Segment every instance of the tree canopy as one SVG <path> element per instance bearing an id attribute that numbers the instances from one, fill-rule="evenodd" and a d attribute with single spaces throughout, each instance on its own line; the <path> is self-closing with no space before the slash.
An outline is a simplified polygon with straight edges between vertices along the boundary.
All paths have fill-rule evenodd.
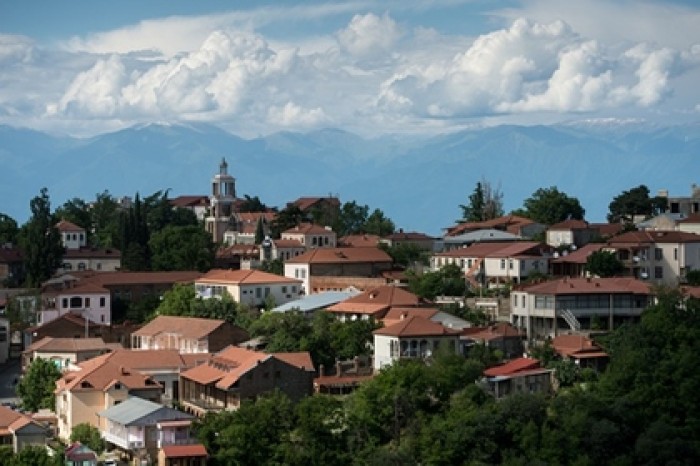
<path id="1" fill-rule="evenodd" d="M 7 244 L 16 244 L 19 233 L 19 228 L 17 222 L 11 217 L 5 214 L 0 213 L 0 246 Z"/>
<path id="2" fill-rule="evenodd" d="M 172 271 L 181 270 L 197 270 L 201 272 L 205 272 L 211 269 L 214 263 L 215 247 L 211 235 L 198 225 L 191 226 L 168 226 L 150 236 L 149 246 L 152 256 L 151 262 L 152 270 Z"/>
<path id="3" fill-rule="evenodd" d="M 87 423 L 81 423 L 74 426 L 71 431 L 70 440 L 73 442 L 79 442 L 99 454 L 105 450 L 105 442 L 102 437 L 99 429 L 91 424 Z"/>
<path id="4" fill-rule="evenodd" d="M 17 386 L 17 394 L 20 399 L 23 408 L 30 411 L 36 411 L 43 408 L 51 409 L 55 409 L 55 398 L 54 393 L 56 381 L 61 377 L 61 372 L 57 366 L 51 361 L 47 359 L 36 358 L 30 364 L 26 372 L 21 378 Z"/>
<path id="5" fill-rule="evenodd" d="M 642 216 L 646 218 L 665 211 L 667 206 L 667 199 L 664 197 L 650 197 L 650 193 L 648 187 L 643 184 L 629 190 L 623 192 L 615 197 L 609 205 L 609 212 L 607 216 L 608 221 L 612 223 L 622 222 L 630 224 L 635 216 Z"/>
<path id="6" fill-rule="evenodd" d="M 482 180 L 477 183 L 473 193 L 469 197 L 469 203 L 465 205 L 460 205 L 462 212 L 462 218 L 459 222 L 481 222 L 499 217 L 504 214 L 503 207 L 503 195 L 499 187 L 493 187 L 489 181 Z"/>
<path id="7" fill-rule="evenodd" d="M 30 204 L 32 215 L 28 222 L 23 226 L 20 235 L 20 244 L 25 254 L 26 284 L 31 287 L 37 287 L 43 282 L 50 278 L 62 262 L 64 251 L 60 234 L 56 227 L 56 222 L 51 210 L 49 195 L 47 188 L 42 188 L 39 196 L 33 198 Z"/>
<path id="8" fill-rule="evenodd" d="M 619 261 L 614 253 L 609 251 L 600 250 L 592 252 L 588 257 L 585 268 L 589 272 L 600 277 L 612 277 L 620 274 L 624 271 L 624 267 L 623 263 Z"/>
<path id="9" fill-rule="evenodd" d="M 540 188 L 524 201 L 523 209 L 517 212 L 539 223 L 550 225 L 569 219 L 583 220 L 585 214 L 585 210 L 580 204 L 578 199 L 569 196 L 553 186 L 549 188 Z"/>

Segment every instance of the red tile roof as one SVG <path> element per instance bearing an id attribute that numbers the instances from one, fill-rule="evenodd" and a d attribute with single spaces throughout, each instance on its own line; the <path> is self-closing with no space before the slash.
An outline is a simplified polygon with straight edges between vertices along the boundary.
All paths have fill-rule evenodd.
<path id="1" fill-rule="evenodd" d="M 304 245 L 298 240 L 294 239 L 276 239 L 278 240 L 273 240 L 274 246 L 279 249 L 286 248 L 292 248 L 305 249 Z"/>
<path id="2" fill-rule="evenodd" d="M 87 258 L 104 259 L 121 259 L 121 253 L 118 249 L 110 248 L 103 249 L 88 247 L 82 247 L 78 249 L 67 249 L 63 257 L 65 259 L 83 259 Z"/>
<path id="3" fill-rule="evenodd" d="M 438 257 L 475 258 L 506 258 L 524 256 L 540 256 L 553 250 L 551 247 L 539 242 L 520 241 L 502 243 L 496 242 L 475 243 L 467 247 L 459 248 L 439 253 L 434 256 Z"/>
<path id="4" fill-rule="evenodd" d="M 352 297 L 327 308 L 328 312 L 339 313 L 375 314 L 382 311 L 388 310 L 392 307 L 418 307 L 426 304 L 426 301 L 414 294 L 402 288 L 389 285 L 385 285 L 368 290 L 358 295 Z"/>
<path id="5" fill-rule="evenodd" d="M 183 195 L 169 200 L 170 205 L 174 207 L 179 207 L 183 208 L 186 207 L 209 206 L 209 197 L 205 195 Z"/>
<path id="6" fill-rule="evenodd" d="M 198 457 L 206 457 L 207 453 L 206 448 L 201 444 L 189 444 L 187 445 L 164 445 L 162 448 L 163 453 L 166 458 L 175 458 Z"/>
<path id="7" fill-rule="evenodd" d="M 119 383 L 130 389 L 146 389 L 161 390 L 160 384 L 151 378 L 125 366 L 116 364 L 114 361 L 110 360 L 112 353 L 107 354 L 93 358 L 78 364 L 81 370 L 66 372 L 57 382 L 56 394 L 65 391 L 89 391 L 93 390 L 104 391 Z"/>
<path id="8" fill-rule="evenodd" d="M 641 231 L 630 231 L 614 237 L 608 240 L 608 244 L 614 247 L 616 246 L 621 247 L 627 245 L 646 245 L 658 243 L 683 243 L 700 242 L 700 235 L 692 233 L 679 231 L 661 231 L 643 230 Z"/>
<path id="9" fill-rule="evenodd" d="M 289 204 L 296 206 L 303 212 L 305 212 L 316 204 L 320 202 L 324 201 L 328 202 L 333 205 L 341 205 L 338 199 L 334 197 L 300 197 L 295 201 Z"/>
<path id="10" fill-rule="evenodd" d="M 56 338 L 47 336 L 31 344 L 22 352 L 28 354 L 35 351 L 54 352 L 74 352 L 89 351 L 113 349 L 117 347 L 113 344 L 107 344 L 100 338 Z M 120 348 L 122 346 L 117 344 Z"/>
<path id="11" fill-rule="evenodd" d="M 85 229 L 69 221 L 65 220 L 61 220 L 56 224 L 56 228 L 61 232 L 84 232 Z"/>
<path id="12" fill-rule="evenodd" d="M 201 339 L 206 337 L 220 327 L 224 325 L 225 320 L 189 317 L 159 315 L 151 321 L 135 332 L 131 335 L 138 336 L 154 336 L 163 333 L 177 334 L 183 337 L 195 339 Z"/>
<path id="13" fill-rule="evenodd" d="M 472 328 L 468 328 L 463 331 L 464 335 L 468 336 L 469 339 L 477 341 L 489 341 L 500 338 L 511 337 L 523 337 L 524 333 L 508 323 L 502 322 L 477 330 Z"/>
<path id="14" fill-rule="evenodd" d="M 488 377 L 506 376 L 510 376 L 529 371 L 541 368 L 539 360 L 532 358 L 518 358 L 501 365 L 489 368 L 484 371 L 484 375 Z"/>
<path id="15" fill-rule="evenodd" d="M 649 284 L 633 278 L 621 277 L 614 277 L 612 278 L 566 278 L 518 287 L 518 290 L 533 294 L 565 295 L 578 294 L 625 294 L 629 293 L 645 295 L 651 294 L 651 289 Z"/>
<path id="16" fill-rule="evenodd" d="M 588 338 L 582 335 L 557 335 L 552 341 L 552 346 L 556 352 L 563 356 L 573 357 L 578 359 L 596 357 L 607 357 L 607 355 L 601 348 Z"/>
<path id="17" fill-rule="evenodd" d="M 550 226 L 548 229 L 549 231 L 556 230 L 574 230 L 587 229 L 591 228 L 589 224 L 583 220 L 569 219 L 564 221 L 563 221 Z"/>
<path id="18" fill-rule="evenodd" d="M 677 223 L 681 224 L 693 224 L 700 223 L 700 213 L 693 213 L 687 216 L 687 217 L 677 221 Z"/>
<path id="19" fill-rule="evenodd" d="M 400 337 L 449 336 L 458 336 L 460 331 L 447 328 L 440 324 L 419 316 L 415 316 L 408 317 L 393 325 L 375 330 L 373 333 L 377 335 Z"/>
<path id="20" fill-rule="evenodd" d="M 598 251 L 604 248 L 607 245 L 600 243 L 590 243 L 574 251 L 556 258 L 550 260 L 551 263 L 569 263 L 586 264 L 589 256 L 594 252 Z"/>
<path id="21" fill-rule="evenodd" d="M 430 319 L 440 311 L 436 308 L 426 308 L 404 307 L 392 307 L 387 313 L 382 320 L 384 328 L 397 323 L 409 317 L 415 316 L 422 317 L 426 319 Z"/>
<path id="22" fill-rule="evenodd" d="M 380 237 L 377 235 L 357 234 L 359 235 L 350 235 L 342 237 L 338 241 L 338 245 L 344 247 L 372 247 L 376 248 L 379 243 Z"/>
<path id="23" fill-rule="evenodd" d="M 302 223 L 282 232 L 282 235 L 294 235 L 323 234 L 333 234 L 333 230 L 320 225 L 309 223 Z"/>
<path id="24" fill-rule="evenodd" d="M 103 286 L 135 285 L 142 284 L 160 284 L 183 283 L 193 283 L 198 277 L 202 276 L 202 272 L 192 271 L 169 271 L 147 272 L 138 272 L 116 271 L 110 272 L 88 271 L 72 271 L 70 274 L 76 277 L 83 283 L 90 282 L 99 284 Z"/>
<path id="25" fill-rule="evenodd" d="M 514 215 L 509 215 L 481 222 L 467 222 L 458 224 L 448 229 L 446 236 L 456 236 L 463 233 L 477 230 L 494 228 L 511 232 L 517 234 L 522 227 L 529 225 L 536 223 L 535 222 L 527 218 Z"/>
<path id="26" fill-rule="evenodd" d="M 285 261 L 285 263 L 291 264 L 295 263 L 300 264 L 332 264 L 355 263 L 383 263 L 392 264 L 392 258 L 384 251 L 378 248 L 364 247 L 346 247 L 344 248 L 322 248 L 314 249 L 305 253 Z"/>

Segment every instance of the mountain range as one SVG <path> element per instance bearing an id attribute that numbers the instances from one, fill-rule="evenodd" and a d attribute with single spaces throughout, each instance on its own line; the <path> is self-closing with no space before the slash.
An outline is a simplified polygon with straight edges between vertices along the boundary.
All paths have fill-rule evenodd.
<path id="1" fill-rule="evenodd" d="M 547 126 L 507 126 L 483 127 L 429 137 L 392 135 L 369 139 L 334 128 L 305 133 L 284 132 L 246 140 L 211 125 L 142 125 L 85 139 L 55 136 L 31 130 L 0 125 L 0 210 L 22 224 L 30 217 L 29 201 L 47 186 L 53 209 L 74 196 L 88 201 L 106 190 L 115 197 L 151 194 L 168 188 L 170 197 L 210 193 L 210 183 L 222 158 L 226 158 L 230 173 L 236 178 L 237 196 L 257 196 L 267 205 L 280 207 L 301 196 L 332 196 L 381 209 L 401 229 L 437 235 L 461 216 L 460 204 L 466 204 L 478 181 L 484 179 L 501 190 L 506 211 L 517 209 L 537 188 L 553 186 L 579 200 L 589 221 L 604 221 L 612 197 L 643 183 L 649 187 L 652 195 L 664 188 L 673 196 L 689 196 L 692 183 L 700 183 L 700 124 L 661 126 L 634 121 L 597 120 Z"/>

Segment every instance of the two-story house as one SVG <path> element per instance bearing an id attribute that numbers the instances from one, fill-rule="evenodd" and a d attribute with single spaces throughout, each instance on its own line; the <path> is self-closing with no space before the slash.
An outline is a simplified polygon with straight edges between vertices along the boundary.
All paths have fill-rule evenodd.
<path id="1" fill-rule="evenodd" d="M 22 353 L 22 370 L 24 371 L 32 361 L 38 358 L 48 360 L 54 363 L 58 368 L 62 370 L 79 363 L 114 350 L 122 348 L 118 343 L 105 343 L 102 338 L 60 338 L 46 337 L 33 343 L 26 349 Z"/>
<path id="2" fill-rule="evenodd" d="M 113 271 L 118 270 L 121 266 L 121 252 L 113 248 L 94 248 L 88 246 L 88 241 L 87 234 L 84 228 L 78 226 L 66 220 L 61 220 L 56 226 L 61 236 L 62 243 L 65 249 L 62 265 L 58 272 L 82 271 L 85 270 L 108 271 Z"/>
<path id="3" fill-rule="evenodd" d="M 130 396 L 139 396 L 156 402 L 160 401 L 162 389 L 161 385 L 150 377 L 110 361 L 110 353 L 79 363 L 75 369 L 64 373 L 61 378 L 57 381 L 55 390 L 58 437 L 65 441 L 69 440 L 73 427 L 85 422 L 98 428 L 97 413 L 123 401 Z"/>
<path id="4" fill-rule="evenodd" d="M 257 270 L 229 270 L 213 269 L 195 281 L 196 295 L 203 298 L 220 298 L 227 292 L 236 302 L 250 306 L 260 308 L 270 303 L 281 305 L 298 298 L 301 291 L 302 280 L 278 275 Z"/>
<path id="5" fill-rule="evenodd" d="M 303 292 L 307 295 L 324 291 L 335 291 L 345 289 L 350 286 L 363 290 L 381 285 L 387 281 L 382 275 L 391 270 L 393 261 L 391 257 L 384 251 L 376 247 L 346 247 L 342 248 L 317 248 L 285 261 L 284 268 L 284 276 L 301 280 Z"/>
<path id="6" fill-rule="evenodd" d="M 206 362 L 186 371 L 181 374 L 181 404 L 186 411 L 202 416 L 209 412 L 238 409 L 243 401 L 252 400 L 265 393 L 278 390 L 287 395 L 291 400 L 296 401 L 313 393 L 313 381 L 315 370 L 309 352 L 291 353 L 274 353 L 268 354 L 232 346 L 219 352 Z"/>
<path id="7" fill-rule="evenodd" d="M 12 447 L 12 451 L 16 454 L 27 446 L 42 447 L 46 447 L 49 431 L 43 426 L 34 420 L 28 415 L 14 410 L 5 406 L 0 406 L 0 445 L 7 445 Z"/>
<path id="8" fill-rule="evenodd" d="M 577 247 L 583 246 L 599 235 L 598 229 L 589 225 L 589 223 L 583 220 L 570 219 L 550 226 L 546 231 L 546 243 L 555 248 L 572 246 Z"/>
<path id="9" fill-rule="evenodd" d="M 449 329 L 438 323 L 420 316 L 413 315 L 391 325 L 377 329 L 373 332 L 374 352 L 374 367 L 377 371 L 400 359 L 413 358 L 426 359 L 433 355 L 439 348 L 443 347 L 458 354 L 460 350 L 459 343 L 460 330 L 454 329 Z"/>
<path id="10" fill-rule="evenodd" d="M 49 322 L 65 314 L 70 313 L 78 315 L 87 320 L 100 324 L 109 325 L 112 317 L 111 308 L 111 298 L 109 290 L 98 284 L 89 282 L 83 283 L 78 282 L 76 285 L 56 291 L 48 290 L 42 292 L 42 301 L 44 305 L 37 315 L 37 321 L 39 325 Z"/>
<path id="11" fill-rule="evenodd" d="M 525 331 L 528 339 L 544 339 L 566 333 L 578 332 L 584 329 L 606 328 L 612 330 L 624 322 L 637 320 L 645 308 L 651 303 L 652 292 L 648 283 L 631 278 L 565 278 L 517 287 L 511 291 L 511 321 L 513 325 Z"/>
<path id="12" fill-rule="evenodd" d="M 518 283 L 533 273 L 546 273 L 548 269 L 548 262 L 554 252 L 552 247 L 539 242 L 523 241 L 525 242 L 501 243 L 475 243 L 467 247 L 447 251 L 435 254 L 430 259 L 431 270 L 436 271 L 449 264 L 454 264 L 464 271 L 465 277 L 473 287 L 484 286 L 498 286 L 508 283 Z"/>
<path id="13" fill-rule="evenodd" d="M 487 391 L 493 395 L 496 399 L 500 399 L 511 394 L 520 393 L 550 393 L 553 389 L 552 379 L 554 370 L 543 368 L 538 359 L 522 357 L 507 362 L 501 365 L 489 368 L 484 371 L 484 384 Z"/>
<path id="14" fill-rule="evenodd" d="M 311 223 L 302 223 L 286 230 L 281 233 L 281 239 L 297 241 L 307 250 L 318 248 L 335 248 L 337 245 L 337 235 L 331 228 Z"/>
<path id="15" fill-rule="evenodd" d="M 182 354 L 199 353 L 213 353 L 221 350 L 232 344 L 237 344 L 249 339 L 249 335 L 244 329 L 223 320 L 202 318 L 159 315 L 138 330 L 131 334 L 131 348 L 135 350 L 174 350 Z"/>
<path id="16" fill-rule="evenodd" d="M 625 275 L 663 285 L 676 286 L 684 281 L 686 271 L 700 269 L 700 235 L 679 231 L 631 231 L 612 238 L 607 242 L 605 250 L 614 252 L 625 267 Z"/>

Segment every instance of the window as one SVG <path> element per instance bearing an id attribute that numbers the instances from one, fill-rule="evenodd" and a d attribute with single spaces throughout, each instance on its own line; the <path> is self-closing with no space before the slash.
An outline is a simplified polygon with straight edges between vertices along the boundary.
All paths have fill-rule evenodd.
<path id="1" fill-rule="evenodd" d="M 326 236 L 324 239 L 324 243 L 325 245 L 329 245 L 329 238 Z"/>
<path id="2" fill-rule="evenodd" d="M 283 293 L 287 293 L 287 286 L 282 286 L 281 288 L 281 292 Z"/>
<path id="3" fill-rule="evenodd" d="M 100 297 L 100 307 L 105 307 L 106 301 L 105 297 Z"/>
<path id="4" fill-rule="evenodd" d="M 265 297 L 269 296 L 270 292 L 270 287 L 265 287 L 264 290 L 264 295 Z"/>
<path id="5" fill-rule="evenodd" d="M 62 303 L 61 307 L 64 308 L 68 308 L 68 298 L 62 298 Z"/>
<path id="6" fill-rule="evenodd" d="M 506 263 L 505 259 L 501 259 L 500 263 L 500 267 L 503 271 L 505 268 Z"/>
<path id="7" fill-rule="evenodd" d="M 262 289 L 259 287 L 257 287 L 256 290 L 256 296 L 257 298 L 261 298 L 262 296 Z"/>
<path id="8" fill-rule="evenodd" d="M 508 260 L 509 269 L 512 270 L 513 268 L 513 260 L 511 259 Z"/>
<path id="9" fill-rule="evenodd" d="M 84 304 L 85 302 L 84 307 L 89 307 L 90 305 L 90 298 L 88 297 L 86 297 L 84 302 Z"/>
<path id="10" fill-rule="evenodd" d="M 663 250 L 660 248 L 655 248 L 655 260 L 662 260 L 663 256 Z"/>
<path id="11" fill-rule="evenodd" d="M 655 272 L 654 272 L 656 280 L 657 279 L 662 279 L 663 277 L 663 267 L 658 266 L 656 267 L 655 268 Z"/>
<path id="12" fill-rule="evenodd" d="M 98 262 L 96 265 L 96 270 L 101 270 L 102 268 L 102 264 Z"/>
<path id="13" fill-rule="evenodd" d="M 86 268 L 85 263 L 82 262 L 78 264 L 78 270 L 80 271 L 84 271 Z"/>
<path id="14" fill-rule="evenodd" d="M 673 252 L 674 260 L 678 261 L 678 248 L 674 248 Z"/>
<path id="15" fill-rule="evenodd" d="M 70 300 L 70 308 L 75 309 L 73 308 L 78 308 L 82 307 L 82 303 L 83 301 L 81 297 L 72 297 Z"/>
<path id="16" fill-rule="evenodd" d="M 293 286 L 291 287 L 292 293 L 296 293 L 297 291 L 297 290 L 296 286 Z"/>
<path id="17" fill-rule="evenodd" d="M 524 295 L 522 295 L 522 299 L 521 300 L 522 306 L 523 308 L 526 307 L 526 296 Z"/>

